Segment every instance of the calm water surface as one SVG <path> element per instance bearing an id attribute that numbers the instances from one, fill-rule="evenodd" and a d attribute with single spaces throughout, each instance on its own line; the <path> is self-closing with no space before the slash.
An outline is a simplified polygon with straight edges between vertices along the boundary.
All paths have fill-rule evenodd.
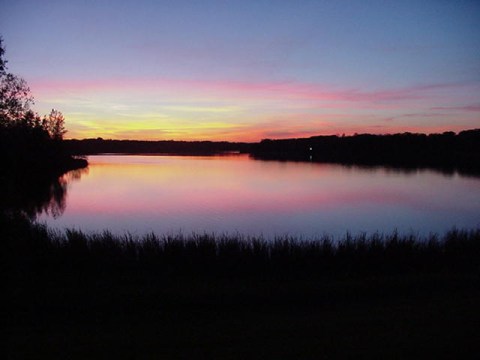
<path id="1" fill-rule="evenodd" d="M 65 212 L 55 218 L 46 214 L 41 215 L 39 219 L 56 228 L 76 228 L 87 232 L 108 230 L 122 234 L 126 232 L 137 235 L 153 232 L 161 234 L 202 233 L 261 235 L 267 238 L 286 235 L 308 237 L 326 235 L 343 236 L 347 231 L 355 234 L 361 232 L 390 232 L 396 229 L 400 232 L 426 235 L 432 232 L 442 233 L 455 226 L 461 228 L 476 228 L 480 226 L 480 179 L 456 174 L 448 176 L 429 170 L 424 170 L 407 173 L 384 168 L 366 169 L 329 164 L 264 161 L 253 160 L 244 155 L 206 157 L 172 156 L 128 156 L 107 155 L 89 157 L 90 167 L 77 179 L 67 176 L 68 186 Z"/>

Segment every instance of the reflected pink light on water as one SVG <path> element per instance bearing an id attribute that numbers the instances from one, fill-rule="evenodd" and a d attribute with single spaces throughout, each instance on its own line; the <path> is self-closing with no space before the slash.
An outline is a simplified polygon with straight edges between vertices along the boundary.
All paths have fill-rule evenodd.
<path id="1" fill-rule="evenodd" d="M 422 171 L 407 173 L 380 168 L 374 169 L 351 168 L 329 164 L 255 161 L 244 155 L 217 157 L 159 156 L 91 156 L 89 171 L 82 174 L 79 181 L 65 180 L 69 183 L 66 212 L 57 219 L 44 218 L 55 227 L 75 227 L 88 231 L 101 231 L 107 228 L 122 233 L 129 230 L 134 233 L 191 231 L 238 232 L 246 234 L 313 234 L 367 231 L 391 231 L 398 228 L 407 230 L 421 228 L 428 232 L 472 223 L 476 226 L 475 214 L 479 211 L 480 197 L 479 180 L 456 176 L 449 177 L 429 171 Z"/>
<path id="2" fill-rule="evenodd" d="M 92 170 L 85 182 L 95 182 L 96 186 L 89 190 L 89 195 L 70 200 L 75 203 L 75 212 L 146 213 L 159 210 L 171 213 L 181 213 L 198 212 L 205 208 L 225 212 L 245 212 L 254 211 L 290 212 L 294 210 L 309 210 L 320 206 L 325 207 L 339 205 L 339 203 L 354 203 L 368 200 L 373 202 L 398 201 L 399 197 L 386 193 L 380 196 L 370 191 L 364 192 L 346 188 L 342 191 L 342 183 L 328 177 L 322 179 L 322 166 L 314 164 L 314 179 L 305 179 L 303 174 L 282 170 L 282 166 L 275 165 L 276 171 L 266 171 L 260 175 L 250 173 L 241 163 L 249 161 L 247 157 L 235 157 L 236 168 L 218 166 L 205 169 L 201 166 L 203 161 L 212 162 L 210 158 L 194 158 L 199 164 L 187 163 L 184 158 L 178 157 L 173 163 L 171 158 L 160 158 L 160 163 L 150 163 L 147 155 L 138 163 L 120 163 L 116 164 L 92 163 Z M 262 163 L 260 165 L 270 167 L 275 164 Z M 298 186 L 290 186 L 302 180 Z M 313 193 L 310 184 L 316 187 Z"/>

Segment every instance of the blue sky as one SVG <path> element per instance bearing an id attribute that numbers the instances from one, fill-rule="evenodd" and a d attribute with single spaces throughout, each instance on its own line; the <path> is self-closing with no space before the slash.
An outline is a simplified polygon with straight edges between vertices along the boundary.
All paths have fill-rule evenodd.
<path id="1" fill-rule="evenodd" d="M 36 99 L 35 109 L 42 114 L 56 107 L 65 114 L 70 137 L 241 140 L 253 141 L 268 137 L 289 137 L 358 132 L 385 133 L 409 131 L 432 132 L 480 127 L 480 1 L 135 1 L 7 1 L 1 2 L 0 33 L 4 39 L 10 71 L 26 78 Z"/>

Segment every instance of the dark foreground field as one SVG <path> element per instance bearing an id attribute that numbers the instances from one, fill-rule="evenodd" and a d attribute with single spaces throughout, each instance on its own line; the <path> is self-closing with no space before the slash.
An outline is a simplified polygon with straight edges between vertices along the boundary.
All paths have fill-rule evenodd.
<path id="1" fill-rule="evenodd" d="M 453 231 L 438 238 L 401 237 L 397 235 L 346 238 L 336 246 L 326 239 L 306 242 L 284 239 L 269 243 L 259 240 L 236 237 L 193 236 L 166 238 L 151 236 L 141 239 L 128 237 L 116 238 L 108 233 L 91 235 L 70 231 L 64 235 L 56 234 L 16 216 L 2 216 L 0 226 L 4 270 L 7 280 L 2 320 L 6 327 L 7 359 L 97 359 L 317 359 L 356 358 L 401 359 L 424 358 L 444 359 L 477 358 L 480 348 L 480 231 Z"/>

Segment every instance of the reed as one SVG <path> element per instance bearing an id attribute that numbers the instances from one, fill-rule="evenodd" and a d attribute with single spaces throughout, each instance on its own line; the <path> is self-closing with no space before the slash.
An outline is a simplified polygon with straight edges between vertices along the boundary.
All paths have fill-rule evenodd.
<path id="1" fill-rule="evenodd" d="M 480 350 L 478 345 L 480 256 L 480 230 L 452 230 L 443 235 L 418 236 L 397 234 L 347 235 L 338 242 L 327 236 L 316 239 L 277 238 L 273 241 L 239 235 L 190 234 L 134 236 L 130 234 L 115 235 L 110 232 L 88 233 L 72 229 L 60 233 L 20 216 L 2 215 L 0 219 L 2 270 L 6 273 L 3 323 L 8 333 L 6 350 L 7 358 L 131 359 L 136 358 L 190 359 L 201 358 L 242 359 L 289 358 L 469 358 Z"/>
<path id="2" fill-rule="evenodd" d="M 2 225 L 5 235 L 2 244 L 8 248 L 9 264 L 23 266 L 27 258 L 36 263 L 61 264 L 76 264 L 86 271 L 102 268 L 139 268 L 153 272 L 157 275 L 179 276 L 244 277 L 268 277 L 309 278 L 370 276 L 375 274 L 390 275 L 425 272 L 465 272 L 478 271 L 480 254 L 480 230 L 464 230 L 454 229 L 440 236 L 435 234 L 423 237 L 411 234 L 403 235 L 395 232 L 391 234 L 346 234 L 340 241 L 326 236 L 308 240 L 285 236 L 269 241 L 259 237 L 249 237 L 241 235 L 190 234 L 164 235 L 149 234 L 142 237 L 127 234 L 120 236 L 107 231 L 100 233 L 85 233 L 80 230 L 68 229 L 64 232 L 54 231 L 41 224 L 33 223 L 19 217 L 4 220 Z"/>

